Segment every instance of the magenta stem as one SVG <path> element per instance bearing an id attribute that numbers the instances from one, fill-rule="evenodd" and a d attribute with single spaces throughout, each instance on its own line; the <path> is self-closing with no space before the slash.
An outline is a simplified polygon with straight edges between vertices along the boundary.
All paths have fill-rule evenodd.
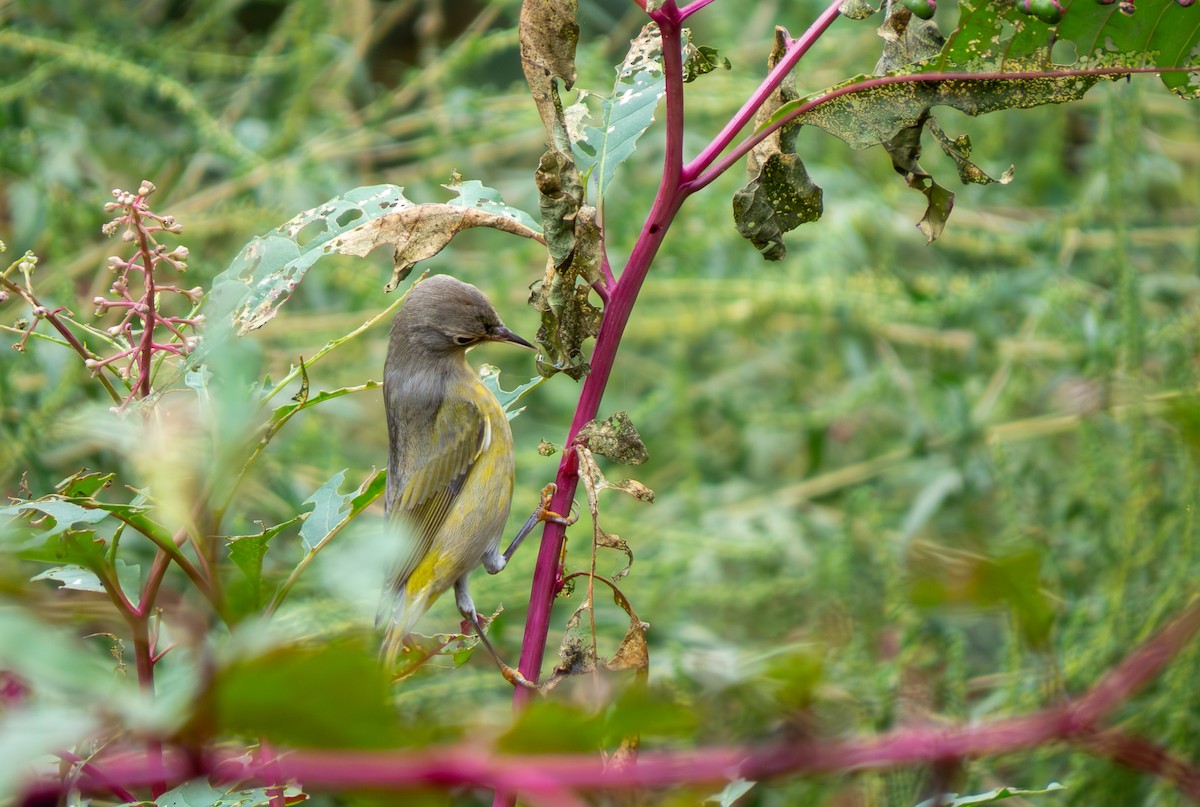
<path id="1" fill-rule="evenodd" d="M 802 57 L 839 16 L 839 8 L 843 0 L 834 0 L 801 36 L 791 42 L 784 56 L 768 74 L 762 83 L 721 131 L 683 170 L 684 181 L 690 184 L 728 147 L 739 132 L 752 121 L 758 111 Z M 715 174 L 722 172 L 737 159 L 725 163 Z M 696 190 L 706 182 L 688 189 Z M 684 11 L 689 13 L 690 6 Z"/>
<path id="2" fill-rule="evenodd" d="M 681 31 L 677 18 L 679 10 L 671 3 L 653 15 L 659 23 L 662 37 L 666 83 L 666 140 L 663 178 L 650 212 L 623 272 L 609 290 L 609 298 L 590 362 L 591 370 L 584 382 L 556 479 L 558 488 L 550 507 L 557 512 L 569 512 L 578 484 L 575 454 L 571 446 L 580 429 L 596 417 L 624 330 L 643 282 L 668 228 L 686 195 L 681 185 L 683 118 Z M 546 522 L 531 589 L 529 610 L 521 653 L 520 672 L 534 682 L 540 677 L 553 602 L 559 586 L 559 563 L 566 531 L 560 524 Z M 513 701 L 518 707 L 526 703 L 530 695 L 529 690 L 518 688 Z"/>
<path id="3" fill-rule="evenodd" d="M 800 105 L 768 127 L 758 130 L 719 160 L 706 167 L 701 161 L 702 154 L 684 169 L 688 193 L 694 192 L 704 187 L 743 158 L 749 151 L 776 131 L 815 108 L 836 98 L 880 86 L 895 84 L 958 81 L 968 82 L 990 80 L 1001 80 L 1005 81 L 1071 77 L 1124 75 L 1137 73 L 1198 72 L 1200 68 L 1170 68 L 1154 67 L 1138 68 L 1122 67 L 1116 68 L 1068 69 L 1053 71 L 1003 72 L 986 73 L 944 72 L 875 77 L 847 85 Z M 712 149 L 717 140 L 705 152 Z M 773 70 L 769 79 L 776 74 Z"/>

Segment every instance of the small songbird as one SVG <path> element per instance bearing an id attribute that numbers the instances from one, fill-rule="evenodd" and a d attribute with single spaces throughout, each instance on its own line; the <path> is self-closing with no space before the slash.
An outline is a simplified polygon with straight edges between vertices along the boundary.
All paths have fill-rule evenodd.
<path id="1" fill-rule="evenodd" d="M 466 362 L 467 349 L 484 341 L 507 342 L 534 348 L 506 327 L 485 295 L 474 286 L 445 275 L 435 275 L 415 284 L 393 321 L 384 372 L 384 396 L 389 436 L 389 455 L 385 507 L 390 520 L 408 535 L 409 545 L 390 574 L 376 623 L 385 630 L 381 657 L 390 668 L 416 622 L 445 590 L 454 585 L 457 606 L 487 644 L 468 587 L 468 574 L 481 564 L 493 575 L 504 567 L 518 541 L 502 554 L 498 545 L 510 511 L 515 473 L 512 436 L 504 410 Z M 496 658 L 506 673 L 515 673 Z"/>

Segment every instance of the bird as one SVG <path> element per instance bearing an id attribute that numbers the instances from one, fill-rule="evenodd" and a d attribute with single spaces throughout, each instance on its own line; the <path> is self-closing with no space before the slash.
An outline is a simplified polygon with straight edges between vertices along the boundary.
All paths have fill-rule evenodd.
<path id="1" fill-rule="evenodd" d="M 459 611 L 469 621 L 510 682 L 528 684 L 518 672 L 503 663 L 485 636 L 468 587 L 468 575 L 481 564 L 492 575 L 502 570 L 526 532 L 548 516 L 539 509 L 503 554 L 498 546 L 510 512 L 515 476 L 512 435 L 504 409 L 467 363 L 466 352 L 483 342 L 504 342 L 536 350 L 534 346 L 506 327 L 485 294 L 476 287 L 448 275 L 432 275 L 414 285 L 393 320 L 385 362 L 383 392 L 388 431 L 389 449 L 384 503 L 388 524 L 407 536 L 408 546 L 388 575 L 376 623 L 384 632 L 380 659 L 391 669 L 414 625 L 440 595 L 453 586 Z"/>

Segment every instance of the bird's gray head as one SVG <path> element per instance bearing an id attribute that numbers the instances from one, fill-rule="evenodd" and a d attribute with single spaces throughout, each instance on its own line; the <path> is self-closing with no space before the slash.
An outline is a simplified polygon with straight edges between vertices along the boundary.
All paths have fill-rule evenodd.
<path id="1" fill-rule="evenodd" d="M 422 348 L 432 354 L 450 356 L 483 341 L 501 341 L 513 343 L 534 349 L 532 345 L 507 328 L 485 295 L 478 288 L 447 275 L 434 275 L 416 284 L 394 319 L 391 338 L 394 346 L 399 342 L 414 348 Z"/>

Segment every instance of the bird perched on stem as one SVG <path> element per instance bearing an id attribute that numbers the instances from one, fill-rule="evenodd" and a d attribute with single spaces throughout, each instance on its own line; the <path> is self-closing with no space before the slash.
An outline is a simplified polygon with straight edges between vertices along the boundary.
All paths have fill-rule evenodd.
<path id="1" fill-rule="evenodd" d="M 466 350 L 484 341 L 507 342 L 535 349 L 505 326 L 485 295 L 476 287 L 445 275 L 436 275 L 415 284 L 394 319 L 385 363 L 384 394 L 389 436 L 389 456 L 385 506 L 390 522 L 406 535 L 410 545 L 389 575 L 376 624 L 386 630 L 380 655 L 390 668 L 416 622 L 442 593 L 453 584 L 459 610 L 469 620 L 509 681 L 529 685 L 518 672 L 503 664 L 484 635 L 468 586 L 468 574 L 482 563 L 490 574 L 502 570 L 526 532 L 545 515 L 540 508 L 505 552 L 499 552 L 499 541 L 510 511 L 515 473 L 512 438 L 505 411 L 466 362 Z"/>

